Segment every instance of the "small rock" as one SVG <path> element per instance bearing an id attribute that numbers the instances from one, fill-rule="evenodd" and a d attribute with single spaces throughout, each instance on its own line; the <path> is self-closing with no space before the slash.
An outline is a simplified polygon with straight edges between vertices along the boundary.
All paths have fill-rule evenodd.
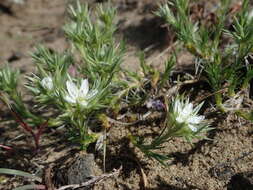
<path id="1" fill-rule="evenodd" d="M 93 171 L 94 165 L 94 155 L 92 154 L 84 154 L 86 155 L 82 155 L 76 159 L 76 160 L 73 164 L 68 170 L 67 174 L 67 178 L 68 184 L 77 184 L 88 181 L 90 178 L 90 177 L 94 175 L 93 173 L 95 172 Z M 86 190 L 89 188 L 79 188 L 82 189 Z"/>
<path id="2" fill-rule="evenodd" d="M 63 163 L 61 163 L 61 167 L 59 168 L 57 173 L 56 176 L 56 184 L 61 185 L 79 184 L 88 181 L 94 174 L 95 163 L 94 156 L 93 154 L 81 153 L 80 153 L 76 156 L 74 156 L 69 160 Z M 84 187 L 82 188 L 77 189 L 79 190 L 89 190 L 93 188 L 91 187 Z"/>

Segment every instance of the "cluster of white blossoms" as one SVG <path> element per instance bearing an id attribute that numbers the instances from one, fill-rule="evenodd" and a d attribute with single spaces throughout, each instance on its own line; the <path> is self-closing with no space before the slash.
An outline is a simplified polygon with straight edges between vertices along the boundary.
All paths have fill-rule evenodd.
<path id="1" fill-rule="evenodd" d="M 90 99 L 95 95 L 97 94 L 97 90 L 92 90 L 94 91 L 89 92 L 89 84 L 87 79 L 83 79 L 81 83 L 81 85 L 79 89 L 76 84 L 71 80 L 69 80 L 66 82 L 67 92 L 64 98 L 65 98 L 66 101 L 72 104 L 79 104 L 83 106 L 87 106 L 88 104 L 89 99 Z M 44 88 L 48 90 L 52 90 L 54 86 L 53 81 L 51 77 L 46 77 L 42 79 L 41 84 L 43 87 Z"/>
<path id="2" fill-rule="evenodd" d="M 202 104 L 199 105 L 194 108 L 193 109 L 193 104 L 189 102 L 189 99 L 185 100 L 181 99 L 183 98 L 176 97 L 173 102 L 172 104 L 172 108 L 170 111 L 171 116 L 172 116 L 174 121 L 175 121 L 176 126 L 181 126 L 188 127 L 192 132 L 196 132 L 198 131 L 198 127 L 202 124 L 205 119 L 205 117 L 201 115 L 198 115 L 198 111 L 199 111 L 202 105 Z M 72 104 L 77 104 L 81 105 L 85 107 L 88 105 L 89 101 L 93 96 L 97 94 L 97 90 L 92 90 L 94 91 L 89 92 L 89 84 L 88 79 L 83 79 L 79 88 L 72 80 L 67 80 L 66 82 L 66 86 L 67 90 L 65 94 L 64 99 L 68 102 Z M 41 84 L 44 88 L 48 90 L 52 90 L 54 86 L 53 81 L 51 77 L 46 77 L 42 79 Z"/>
<path id="3" fill-rule="evenodd" d="M 203 103 L 194 108 L 192 103 L 189 103 L 189 99 L 185 100 L 187 101 L 180 100 L 180 98 L 176 97 L 173 103 L 173 116 L 175 117 L 174 120 L 175 120 L 177 124 L 183 124 L 188 127 L 194 132 L 197 132 L 198 130 L 198 126 L 204 122 L 205 117 L 200 115 L 197 115 L 199 111 L 203 104 Z"/>

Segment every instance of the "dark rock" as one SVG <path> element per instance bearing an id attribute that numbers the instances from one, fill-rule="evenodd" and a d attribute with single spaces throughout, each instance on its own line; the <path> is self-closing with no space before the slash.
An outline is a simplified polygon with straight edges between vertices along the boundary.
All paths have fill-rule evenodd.
<path id="1" fill-rule="evenodd" d="M 62 185 L 79 184 L 87 181 L 91 179 L 92 176 L 94 176 L 94 170 L 95 166 L 94 155 L 92 154 L 81 153 L 77 155 L 79 156 L 73 156 L 73 159 L 72 159 L 66 163 L 62 163 L 63 166 L 59 169 L 57 173 L 56 180 L 58 185 Z M 77 189 L 79 190 L 89 190 L 93 188 L 91 187 L 84 187 L 82 188 Z"/>
<path id="2" fill-rule="evenodd" d="M 94 155 L 92 154 L 85 154 L 78 158 L 68 170 L 67 175 L 67 179 L 69 184 L 77 184 L 88 181 L 93 174 L 94 162 Z M 89 188 L 79 188 L 87 190 Z"/>

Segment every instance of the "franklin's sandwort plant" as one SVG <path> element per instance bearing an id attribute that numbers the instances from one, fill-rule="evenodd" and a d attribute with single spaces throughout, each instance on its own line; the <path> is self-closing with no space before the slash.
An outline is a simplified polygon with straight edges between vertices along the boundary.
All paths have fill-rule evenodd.
<path id="1" fill-rule="evenodd" d="M 191 142 L 192 139 L 197 138 L 205 138 L 204 133 L 211 130 L 208 123 L 203 115 L 198 115 L 198 113 L 203 104 L 203 102 L 194 108 L 192 103 L 189 102 L 189 99 L 185 99 L 182 95 L 181 97 L 177 96 L 178 97 L 174 98 L 170 104 L 166 119 L 165 126 L 161 133 L 150 143 L 145 143 L 143 138 L 135 137 L 130 135 L 130 139 L 133 144 L 137 147 L 147 156 L 155 159 L 164 165 L 166 160 L 171 159 L 168 156 L 157 152 L 159 150 L 163 148 L 165 143 L 176 137 L 184 137 L 187 141 Z"/>
<path id="2" fill-rule="evenodd" d="M 96 10 L 96 21 L 92 22 L 90 11 L 87 5 L 82 5 L 78 2 L 75 10 L 71 5 L 69 10 L 71 19 L 69 24 L 65 25 L 64 29 L 68 38 L 72 44 L 72 51 L 77 50 L 80 56 L 80 64 L 76 62 L 70 52 L 65 52 L 62 54 L 51 52 L 47 48 L 39 47 L 33 56 L 37 66 L 39 73 L 33 76 L 28 78 L 30 81 L 27 86 L 34 94 L 39 106 L 43 108 L 52 107 L 59 116 L 55 119 L 49 122 L 49 124 L 58 126 L 61 125 L 66 125 L 69 130 L 70 140 L 78 142 L 84 150 L 89 144 L 97 139 L 97 134 L 93 132 L 90 124 L 95 118 L 99 118 L 99 114 L 104 111 L 112 105 L 112 100 L 116 97 L 117 92 L 120 88 L 118 76 L 119 67 L 122 62 L 122 58 L 123 46 L 116 43 L 113 37 L 115 26 L 113 20 L 115 16 L 115 9 L 107 7 L 98 6 Z M 70 70 L 74 71 L 72 76 Z"/>
<path id="3" fill-rule="evenodd" d="M 206 79 L 213 91 L 217 108 L 223 112 L 231 111 L 231 107 L 235 105 L 228 105 L 229 99 L 235 97 L 236 94 L 248 87 L 249 83 L 253 76 L 252 67 L 247 60 L 252 53 L 253 45 L 253 25 L 252 10 L 250 11 L 249 0 L 243 0 L 241 8 L 237 14 L 233 16 L 232 30 L 227 28 L 227 24 L 232 13 L 229 12 L 229 8 L 231 4 L 230 0 L 220 0 L 220 6 L 215 13 L 216 17 L 215 21 L 211 27 L 206 25 L 204 22 L 194 22 L 191 18 L 189 7 L 189 0 L 173 0 L 164 5 L 160 5 L 159 10 L 155 13 L 164 19 L 177 33 L 178 40 L 182 42 L 187 50 L 193 55 L 194 55 L 197 61 L 196 64 L 198 68 L 202 68 L 203 72 L 199 73 Z M 236 102 L 229 101 L 233 104 Z M 176 11 L 173 12 L 173 7 Z"/>
<path id="4" fill-rule="evenodd" d="M 92 10 L 86 5 L 81 5 L 78 1 L 75 7 L 71 5 L 69 9 L 70 17 L 69 23 L 64 26 L 64 30 L 71 45 L 70 49 L 60 53 L 42 46 L 38 46 L 35 52 L 32 56 L 37 69 L 36 72 L 26 76 L 27 81 L 25 85 L 32 96 L 31 101 L 33 106 L 31 108 L 22 98 L 23 94 L 18 91 L 18 71 L 13 71 L 8 67 L 0 68 L 0 84 L 1 98 L 13 111 L 14 117 L 24 128 L 29 125 L 23 125 L 27 122 L 31 127 L 36 126 L 42 126 L 41 130 L 45 128 L 42 123 L 51 127 L 64 127 L 68 132 L 69 140 L 78 143 L 82 149 L 86 149 L 90 143 L 97 141 L 97 147 L 101 147 L 101 141 L 105 150 L 105 140 L 110 127 L 111 121 L 116 121 L 108 117 L 117 115 L 121 109 L 126 108 L 130 110 L 134 106 L 143 106 L 151 98 L 151 103 L 147 108 L 164 111 L 166 106 L 159 98 L 165 89 L 171 85 L 169 80 L 171 72 L 176 62 L 176 58 L 173 54 L 165 63 L 165 70 L 161 72 L 145 62 L 144 54 L 140 54 L 140 61 L 141 71 L 134 72 L 121 68 L 125 48 L 123 43 L 116 43 L 114 36 L 116 29 L 114 18 L 116 14 L 116 10 L 109 6 L 98 6 Z M 181 137 L 185 138 L 189 141 L 194 138 L 202 138 L 202 133 L 210 129 L 203 116 L 199 116 L 198 112 L 202 105 L 193 108 L 193 104 L 183 98 L 178 96 L 170 103 L 170 107 L 167 111 L 165 126 L 160 135 L 153 140 L 150 144 L 145 143 L 140 137 L 130 136 L 132 143 L 148 156 L 156 159 L 162 163 L 169 157 L 165 156 L 154 151 L 163 147 L 165 142 L 175 137 Z M 39 138 L 31 129 L 30 133 L 34 136 L 36 142 L 39 142 Z M 114 123 L 123 124 L 117 121 Z M 41 134 L 40 129 L 38 134 Z"/>
<path id="5" fill-rule="evenodd" d="M 120 68 L 124 50 L 124 43 L 117 44 L 113 36 L 116 29 L 114 19 L 116 12 L 114 8 L 107 6 L 104 7 L 100 5 L 96 7 L 95 14 L 91 15 L 91 11 L 87 5 L 82 5 L 78 1 L 75 8 L 71 5 L 69 9 L 70 17 L 70 22 L 64 26 L 64 30 L 72 46 L 72 50 L 59 53 L 39 45 L 36 51 L 32 55 L 35 65 L 36 63 L 37 72 L 25 77 L 28 81 L 25 85 L 33 95 L 32 104 L 34 105 L 31 110 L 37 110 L 38 114 L 32 113 L 23 100 L 22 95 L 17 89 L 19 79 L 18 77 L 19 71 L 13 71 L 8 67 L 0 69 L 0 89 L 3 95 L 1 99 L 11 107 L 16 114 L 22 118 L 22 123 L 28 122 L 32 126 L 37 126 L 47 121 L 43 118 L 48 118 L 47 123 L 49 127 L 65 126 L 68 130 L 69 139 L 80 144 L 82 149 L 86 149 L 89 144 L 95 141 L 99 137 L 98 133 L 93 132 L 94 124 L 94 120 L 100 120 L 107 109 L 115 109 L 121 104 L 121 100 L 127 103 L 141 101 L 140 92 L 145 92 L 139 88 L 145 83 L 138 74 L 126 71 Z M 91 18 L 93 15 L 97 19 Z"/>
<path id="6" fill-rule="evenodd" d="M 20 92 L 17 90 L 18 82 L 20 79 L 20 74 L 19 70 L 17 70 L 11 69 L 8 65 L 4 66 L 6 67 L 0 68 L 0 100 L 10 107 L 10 101 L 9 101 L 11 98 L 11 106 L 16 112 L 21 113 L 22 113 L 21 117 L 24 118 L 29 118 L 31 122 L 37 125 L 41 124 L 42 120 L 41 119 L 30 112 L 25 105 L 23 99 L 22 101 L 22 96 Z"/>

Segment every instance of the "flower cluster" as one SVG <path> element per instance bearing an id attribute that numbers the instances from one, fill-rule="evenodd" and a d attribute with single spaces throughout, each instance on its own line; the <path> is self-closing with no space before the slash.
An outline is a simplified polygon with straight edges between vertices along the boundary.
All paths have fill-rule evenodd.
<path id="1" fill-rule="evenodd" d="M 189 102 L 189 99 L 184 99 L 183 95 L 182 97 L 177 96 L 177 97 L 173 99 L 170 105 L 170 109 L 168 111 L 166 126 L 159 136 L 154 139 L 150 144 L 145 144 L 142 138 L 133 136 L 129 136 L 131 142 L 143 152 L 146 156 L 151 157 L 155 159 L 161 163 L 161 164 L 166 165 L 165 161 L 166 161 L 170 158 L 166 155 L 158 153 L 157 150 L 165 146 L 164 143 L 168 142 L 174 137 L 183 137 L 190 142 L 194 137 L 199 138 L 203 137 L 202 132 L 210 130 L 209 125 L 205 119 L 205 117 L 201 115 L 198 115 L 198 113 L 203 104 L 203 102 L 194 108 L 192 103 Z"/>
<path id="2" fill-rule="evenodd" d="M 189 103 L 189 99 L 188 99 L 184 102 L 185 101 L 178 99 L 180 98 L 176 98 L 173 105 L 173 113 L 175 117 L 175 121 L 180 125 L 183 124 L 185 125 L 194 132 L 198 131 L 198 126 L 204 121 L 205 117 L 203 116 L 198 116 L 197 114 L 199 110 L 202 106 L 202 104 L 199 105 L 193 109 L 193 104 L 191 103 Z"/>
<path id="3" fill-rule="evenodd" d="M 79 89 L 78 88 L 71 80 L 68 80 L 66 83 L 68 93 L 65 97 L 65 100 L 70 103 L 77 104 L 79 104 L 83 106 L 87 106 L 88 104 L 88 100 L 92 98 L 93 96 L 97 94 L 97 90 L 92 90 L 94 91 L 89 92 L 89 84 L 87 79 L 83 79 L 81 83 L 81 85 Z"/>
<path id="4" fill-rule="evenodd" d="M 171 136 L 185 137 L 185 138 L 189 139 L 194 136 L 196 136 L 202 131 L 207 129 L 208 125 L 206 121 L 205 122 L 205 117 L 201 115 L 198 115 L 198 113 L 203 104 L 203 103 L 200 104 L 194 108 L 192 103 L 189 102 L 189 99 L 184 100 L 183 98 L 177 97 L 176 97 L 171 104 L 169 112 L 168 123 L 169 129 L 170 127 Z"/>

